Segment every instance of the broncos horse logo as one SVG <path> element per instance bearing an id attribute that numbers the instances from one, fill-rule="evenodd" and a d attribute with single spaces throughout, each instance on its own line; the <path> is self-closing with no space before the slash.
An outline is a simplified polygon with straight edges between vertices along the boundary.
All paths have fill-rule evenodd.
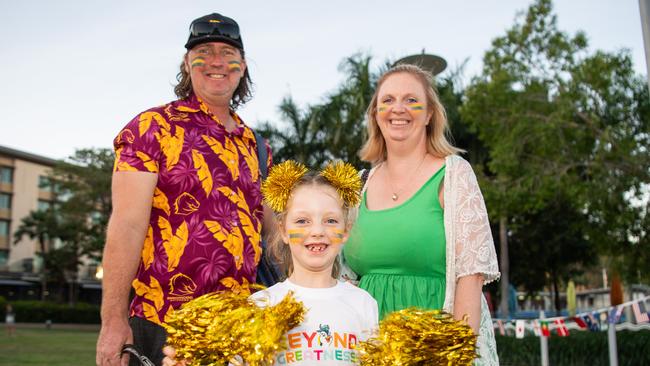
<path id="1" fill-rule="evenodd" d="M 318 333 L 318 340 L 319 346 L 323 346 L 322 338 L 323 339 L 324 339 L 327 344 L 331 344 L 332 338 L 329 325 L 323 325 L 321 324 L 316 332 Z"/>

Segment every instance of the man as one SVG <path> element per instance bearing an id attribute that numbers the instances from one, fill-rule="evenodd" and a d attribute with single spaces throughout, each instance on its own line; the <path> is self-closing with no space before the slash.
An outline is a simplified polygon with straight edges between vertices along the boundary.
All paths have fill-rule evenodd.
<path id="1" fill-rule="evenodd" d="M 251 81 L 248 72 L 239 27 L 235 21 L 219 14 L 210 14 L 193 21 L 175 91 L 180 100 L 142 112 L 119 133 L 114 142 L 116 157 L 112 184 L 113 210 L 108 228 L 103 260 L 104 268 L 102 309 L 102 326 L 98 340 L 96 361 L 98 365 L 127 365 L 127 356 L 120 356 L 122 345 L 132 343 L 157 365 L 161 362 L 166 333 L 160 325 L 172 311 L 195 297 L 218 290 L 246 291 L 255 278 L 256 268 L 261 255 L 260 232 L 264 214 L 261 202 L 259 164 L 270 164 L 270 151 L 266 145 L 268 161 L 258 162 L 257 143 L 253 133 L 233 111 L 250 98 Z M 128 308 L 128 301 L 131 285 L 136 295 Z"/>

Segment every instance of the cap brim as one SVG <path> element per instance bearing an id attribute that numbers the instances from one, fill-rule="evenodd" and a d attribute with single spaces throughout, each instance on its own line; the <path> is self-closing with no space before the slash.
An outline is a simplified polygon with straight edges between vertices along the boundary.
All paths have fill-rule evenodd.
<path id="1" fill-rule="evenodd" d="M 230 38 L 220 36 L 210 35 L 208 36 L 198 37 L 188 41 L 185 45 L 185 49 L 189 50 L 200 44 L 212 42 L 220 42 L 228 44 L 239 49 L 243 50 L 242 44 L 235 41 Z"/>

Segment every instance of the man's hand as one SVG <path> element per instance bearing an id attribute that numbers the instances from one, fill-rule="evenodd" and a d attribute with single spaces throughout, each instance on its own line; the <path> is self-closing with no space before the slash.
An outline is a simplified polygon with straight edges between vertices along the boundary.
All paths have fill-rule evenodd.
<path id="1" fill-rule="evenodd" d="M 121 351 L 124 344 L 133 344 L 133 337 L 131 329 L 126 318 L 118 321 L 107 322 L 103 322 L 98 339 L 96 351 L 96 362 L 97 366 L 128 366 L 129 360 L 129 354 L 122 355 Z"/>

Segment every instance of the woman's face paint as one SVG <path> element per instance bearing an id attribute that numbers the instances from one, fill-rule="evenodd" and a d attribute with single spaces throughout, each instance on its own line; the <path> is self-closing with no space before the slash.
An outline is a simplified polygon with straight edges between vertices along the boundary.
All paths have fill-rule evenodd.
<path id="1" fill-rule="evenodd" d="M 383 103 L 379 103 L 377 108 L 378 114 L 383 115 L 385 115 L 386 114 L 388 110 L 388 106 L 387 105 Z"/>
<path id="2" fill-rule="evenodd" d="M 345 236 L 345 234 L 344 230 L 336 228 L 332 228 L 328 231 L 330 231 L 330 238 L 331 244 L 340 244 L 342 243 Z"/>
<path id="3" fill-rule="evenodd" d="M 424 111 L 424 105 L 421 103 L 412 103 L 409 105 L 409 109 L 413 112 L 416 113 L 420 113 Z"/>
<path id="4" fill-rule="evenodd" d="M 228 67 L 229 71 L 237 72 L 241 72 L 241 62 L 239 61 L 234 60 L 228 62 Z"/>
<path id="5" fill-rule="evenodd" d="M 306 233 L 304 229 L 288 229 L 289 244 L 301 244 L 303 243 L 305 239 Z"/>
<path id="6" fill-rule="evenodd" d="M 205 58 L 200 56 L 196 57 L 191 61 L 191 66 L 192 68 L 202 66 L 206 65 L 205 64 Z"/>

